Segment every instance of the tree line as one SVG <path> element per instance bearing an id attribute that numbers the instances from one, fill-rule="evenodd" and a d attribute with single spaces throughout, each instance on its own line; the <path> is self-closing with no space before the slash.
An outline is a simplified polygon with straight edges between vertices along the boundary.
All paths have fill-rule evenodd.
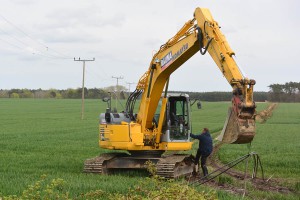
<path id="1" fill-rule="evenodd" d="M 82 98 L 82 88 L 78 88 L 74 89 L 73 88 L 69 88 L 67 89 L 51 89 L 47 90 L 39 89 L 20 89 L 0 90 L 0 98 L 46 98 L 67 99 L 78 99 Z M 113 93 L 113 91 L 119 91 L 121 92 L 117 92 L 119 97 L 120 96 L 125 95 L 120 91 L 124 91 L 127 89 L 123 86 L 118 86 L 118 88 L 115 87 L 117 86 L 109 86 L 111 87 L 101 88 L 84 88 L 85 98 L 90 99 L 101 99 L 105 97 L 107 97 L 109 92 Z"/>
<path id="2" fill-rule="evenodd" d="M 212 102 L 223 101 L 231 101 L 232 97 L 232 92 L 224 92 L 220 91 L 212 92 L 179 92 L 177 91 L 173 93 L 185 93 L 189 95 L 190 99 L 198 99 L 201 101 L 208 101 Z M 254 92 L 254 101 L 260 102 L 264 102 L 268 100 L 268 92 Z"/>
<path id="3" fill-rule="evenodd" d="M 82 88 L 74 89 L 70 88 L 68 89 L 61 89 L 63 90 L 55 89 L 44 90 L 40 89 L 20 89 L 0 90 L 0 98 L 38 98 L 69 99 L 78 99 L 82 98 Z M 102 99 L 105 97 L 109 97 L 110 93 L 113 99 L 117 95 L 119 99 L 127 99 L 129 93 L 127 89 L 123 86 L 119 85 L 117 90 L 115 86 L 111 86 L 106 88 L 84 88 L 85 98 L 88 99 Z M 230 101 L 232 97 L 232 92 L 197 92 L 175 91 L 169 91 L 169 93 L 182 93 L 190 95 L 190 99 L 198 99 L 202 101 Z M 255 92 L 254 95 L 256 101 L 266 101 L 268 93 L 266 92 Z"/>
<path id="4" fill-rule="evenodd" d="M 269 99 L 270 101 L 279 102 L 300 102 L 300 82 L 287 82 L 284 84 L 272 84 L 268 86 L 270 88 Z"/>
<path id="5" fill-rule="evenodd" d="M 37 89 L 20 89 L 0 90 L 0 98 L 45 98 L 68 99 L 78 99 L 82 98 L 82 88 L 73 89 L 72 87 L 68 89 L 51 89 L 47 90 Z M 270 88 L 269 92 L 254 92 L 254 101 L 261 102 L 267 101 L 278 102 L 300 102 L 300 82 L 288 82 L 284 84 L 272 84 L 268 86 Z M 119 85 L 118 87 L 114 86 L 110 86 L 105 88 L 84 88 L 85 98 L 90 99 L 103 99 L 104 97 L 108 97 L 110 93 L 113 98 L 117 95 L 119 99 L 127 99 L 129 92 L 125 86 Z M 230 101 L 232 97 L 232 92 L 197 92 L 175 91 L 168 91 L 171 93 L 185 93 L 190 95 L 190 99 L 198 99 L 201 101 Z"/>

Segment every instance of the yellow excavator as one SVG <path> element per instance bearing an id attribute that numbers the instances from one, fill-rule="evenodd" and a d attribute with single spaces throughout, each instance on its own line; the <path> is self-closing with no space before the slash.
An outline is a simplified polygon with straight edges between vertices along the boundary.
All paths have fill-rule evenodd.
<path id="1" fill-rule="evenodd" d="M 182 154 L 176 154 L 162 155 L 167 151 L 183 151 L 192 149 L 192 144 L 190 136 L 191 130 L 191 117 L 189 96 L 185 94 L 168 94 L 168 87 L 170 75 L 192 56 L 199 52 L 203 55 L 208 52 L 233 89 L 232 105 L 229 109 L 227 118 L 221 134 L 218 139 L 224 143 L 237 144 L 250 143 L 255 135 L 255 104 L 253 100 L 253 87 L 256 82 L 243 76 L 233 57 L 235 53 L 230 47 L 218 24 L 213 18 L 209 10 L 205 8 L 196 8 L 193 19 L 186 22 L 176 35 L 163 44 L 151 60 L 148 70 L 143 74 L 138 83 L 135 91 L 130 94 L 126 104 L 126 110 L 120 113 L 114 112 L 109 108 L 100 115 L 99 134 L 99 144 L 101 148 L 112 150 L 125 150 L 127 153 L 106 153 L 94 158 L 85 161 L 84 172 L 106 174 L 115 169 L 129 169 L 146 168 L 146 160 L 155 163 L 158 175 L 168 178 L 176 178 L 192 172 L 194 167 L 192 155 Z M 138 112 L 134 114 L 135 101 L 140 101 Z"/>

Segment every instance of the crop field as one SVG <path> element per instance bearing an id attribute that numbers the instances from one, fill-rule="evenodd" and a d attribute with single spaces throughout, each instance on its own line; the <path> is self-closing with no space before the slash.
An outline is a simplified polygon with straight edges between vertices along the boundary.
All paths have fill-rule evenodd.
<path id="1" fill-rule="evenodd" d="M 83 165 L 85 159 L 94 157 L 109 150 L 103 150 L 98 147 L 98 115 L 105 110 L 107 104 L 99 100 L 85 100 L 85 119 L 81 121 L 81 100 L 51 99 L 0 99 L 1 110 L 0 125 L 0 196 L 19 195 L 31 184 L 35 183 L 45 173 L 47 180 L 60 178 L 67 182 L 67 189 L 71 197 L 76 198 L 82 194 L 100 189 L 109 193 L 116 193 L 125 194 L 130 189 L 148 176 L 147 172 L 137 171 L 119 172 L 111 176 L 87 174 L 82 173 Z M 259 191 L 249 187 L 252 197 L 253 195 L 258 199 L 299 199 L 300 177 L 300 104 L 279 104 L 272 117 L 265 123 L 257 125 L 257 135 L 252 144 L 251 150 L 260 154 L 266 177 L 278 180 L 283 185 L 295 192 L 285 194 Z M 198 110 L 193 105 L 193 132 L 197 133 L 204 127 L 208 127 L 215 138 L 221 130 L 227 113 L 228 102 L 202 102 L 202 109 Z M 225 163 L 248 153 L 248 145 L 223 145 L 218 153 L 218 158 Z M 218 199 L 241 199 L 241 196 L 217 190 Z M 211 190 L 210 186 L 197 186 L 196 190 Z M 258 103 L 258 110 L 264 109 L 268 103 Z M 245 165 L 239 165 L 236 169 L 243 170 Z M 194 154 L 194 151 L 189 151 Z"/>

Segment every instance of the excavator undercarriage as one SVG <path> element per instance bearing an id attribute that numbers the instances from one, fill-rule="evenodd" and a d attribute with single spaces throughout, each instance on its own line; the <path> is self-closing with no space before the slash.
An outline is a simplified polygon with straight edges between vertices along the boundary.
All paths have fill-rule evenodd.
<path id="1" fill-rule="evenodd" d="M 102 154 L 99 156 L 85 161 L 84 170 L 85 173 L 110 174 L 116 169 L 147 169 L 148 167 L 147 162 L 151 162 L 155 165 L 156 169 L 156 174 L 162 177 L 167 178 L 178 178 L 184 176 L 193 172 L 194 164 L 194 157 L 191 155 L 177 154 L 162 156 L 159 154 L 149 154 L 149 152 L 145 152 L 146 154 L 139 152 L 138 155 L 130 155 L 126 153 L 110 153 Z"/>

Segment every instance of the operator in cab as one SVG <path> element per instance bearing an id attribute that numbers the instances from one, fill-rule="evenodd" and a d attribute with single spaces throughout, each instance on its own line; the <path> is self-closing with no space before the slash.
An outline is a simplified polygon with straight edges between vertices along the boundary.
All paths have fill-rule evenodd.
<path id="1" fill-rule="evenodd" d="M 200 140 L 199 141 L 199 148 L 198 148 L 195 160 L 195 165 L 199 165 L 199 161 L 201 157 L 201 166 L 203 173 L 204 177 L 205 176 L 208 174 L 208 170 L 206 166 L 207 157 L 211 154 L 213 149 L 213 145 L 212 138 L 209 132 L 208 128 L 204 128 L 201 134 L 197 135 L 195 135 L 191 133 L 190 136 L 191 138 Z"/>

